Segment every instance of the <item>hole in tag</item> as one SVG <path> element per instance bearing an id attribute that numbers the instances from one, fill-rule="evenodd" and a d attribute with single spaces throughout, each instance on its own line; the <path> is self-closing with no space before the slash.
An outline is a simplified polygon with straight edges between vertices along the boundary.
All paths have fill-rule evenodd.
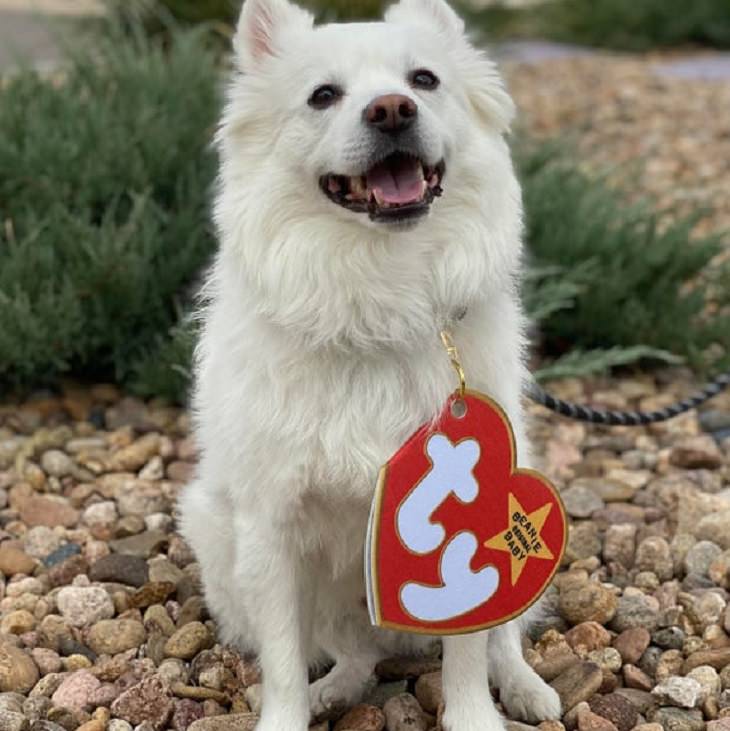
<path id="1" fill-rule="evenodd" d="M 450 407 L 452 416 L 457 419 L 462 419 L 466 416 L 468 409 L 467 405 L 465 400 L 458 398 L 452 402 Z"/>

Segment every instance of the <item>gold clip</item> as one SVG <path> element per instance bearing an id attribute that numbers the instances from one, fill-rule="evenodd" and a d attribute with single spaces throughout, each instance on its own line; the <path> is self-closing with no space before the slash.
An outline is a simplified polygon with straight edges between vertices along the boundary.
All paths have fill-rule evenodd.
<path id="1" fill-rule="evenodd" d="M 466 379 L 464 370 L 461 363 L 458 350 L 449 331 L 443 330 L 440 334 L 442 342 L 450 359 L 452 365 L 457 374 L 459 381 L 459 396 L 463 399 L 466 393 Z"/>

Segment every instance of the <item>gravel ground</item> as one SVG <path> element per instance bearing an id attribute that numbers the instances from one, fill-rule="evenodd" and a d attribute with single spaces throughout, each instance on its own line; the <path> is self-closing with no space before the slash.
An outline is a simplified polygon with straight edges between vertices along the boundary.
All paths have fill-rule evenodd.
<path id="1" fill-rule="evenodd" d="M 730 230 L 730 92 L 730 66 L 727 54 L 699 53 L 657 53 L 640 56 L 601 53 L 587 54 L 565 47 L 562 53 L 555 47 L 532 56 L 532 63 L 512 59 L 504 64 L 510 86 L 518 104 L 522 124 L 535 134 L 552 137 L 572 132 L 578 141 L 581 158 L 603 168 L 618 169 L 618 178 L 630 179 L 629 189 L 656 197 L 661 207 L 678 214 L 695 212 L 699 209 L 714 209 L 698 227 L 698 232 Z M 520 55 L 530 60 L 530 49 L 525 47 Z"/>
<path id="2" fill-rule="evenodd" d="M 172 514 L 175 497 L 190 475 L 197 455 L 188 434 L 189 418 L 186 412 L 125 397 L 108 385 L 85 390 L 69 387 L 61 397 L 38 396 L 25 403 L 0 406 L 0 727 L 19 731 L 191 729 L 197 731 L 252 728 L 261 695 L 256 664 L 218 643 L 199 591 L 199 570 L 190 551 L 175 533 Z M 554 616 L 533 630 L 525 648 L 528 660 L 562 695 L 566 713 L 562 723 L 543 723 L 540 731 L 627 731 L 638 726 L 650 731 L 714 731 L 730 730 L 730 397 L 718 399 L 700 420 L 692 414 L 665 426 L 634 430 L 588 428 L 548 417 L 535 407 L 534 433 L 549 472 L 558 482 L 572 522 L 566 562 L 547 598 Z M 425 731 L 435 727 L 441 696 L 438 657 L 418 660 L 392 659 L 378 667 L 378 683 L 364 703 L 333 724 L 317 726 L 318 731 Z M 659 405 L 691 388 L 674 372 L 671 386 L 656 387 L 654 380 L 561 382 L 557 393 L 614 407 Z M 530 731 L 516 723 L 511 731 Z"/>

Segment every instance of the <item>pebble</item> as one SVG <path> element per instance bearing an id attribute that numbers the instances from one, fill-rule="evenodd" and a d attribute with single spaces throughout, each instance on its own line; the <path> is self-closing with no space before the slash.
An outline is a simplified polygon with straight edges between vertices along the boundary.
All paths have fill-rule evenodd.
<path id="1" fill-rule="evenodd" d="M 44 452 L 41 458 L 41 467 L 48 475 L 60 478 L 75 472 L 76 466 L 73 460 L 61 450 L 54 449 Z"/>
<path id="2" fill-rule="evenodd" d="M 17 574 L 31 574 L 38 562 L 35 559 L 20 549 L 8 546 L 0 546 L 0 572 L 8 576 L 13 576 Z"/>
<path id="3" fill-rule="evenodd" d="M 139 646 L 145 641 L 146 633 L 144 626 L 140 621 L 132 619 L 107 619 L 95 623 L 90 629 L 87 635 L 87 642 L 90 648 L 98 655 L 104 654 L 111 655 L 116 655 Z"/>
<path id="4" fill-rule="evenodd" d="M 650 536 L 645 539 L 638 545 L 635 560 L 635 568 L 639 570 L 650 571 L 656 575 L 660 582 L 672 579 L 674 572 L 674 564 L 669 545 L 665 539 L 659 536 Z"/>
<path id="5" fill-rule="evenodd" d="M 28 555 L 41 560 L 46 558 L 64 545 L 66 541 L 58 531 L 46 526 L 42 525 L 34 527 L 27 531 L 23 539 L 24 550 Z"/>
<path id="6" fill-rule="evenodd" d="M 590 488 L 583 485 L 576 485 L 561 492 L 561 497 L 567 513 L 572 517 L 577 518 L 588 518 L 596 511 L 605 507 L 604 501 L 594 492 Z"/>
<path id="7" fill-rule="evenodd" d="M 594 621 L 588 621 L 580 624 L 574 627 L 564 634 L 567 642 L 574 650 L 580 647 L 587 651 L 591 651 L 606 648 L 611 642 L 611 634 L 600 624 Z"/>
<path id="8" fill-rule="evenodd" d="M 81 547 L 75 543 L 66 543 L 54 550 L 49 554 L 43 557 L 43 565 L 50 569 L 57 565 L 62 563 L 68 559 L 78 555 L 81 553 Z"/>
<path id="9" fill-rule="evenodd" d="M 334 731 L 384 731 L 386 720 L 382 710 L 374 706 L 366 705 L 362 704 L 354 707 L 337 722 L 334 727 Z"/>
<path id="10" fill-rule="evenodd" d="M 56 526 L 69 528 L 75 526 L 79 519 L 78 511 L 71 506 L 65 499 L 57 497 L 37 496 L 23 500 L 20 509 L 20 518 L 28 526 L 56 527 Z"/>
<path id="11" fill-rule="evenodd" d="M 616 525 L 609 525 L 606 529 L 603 548 L 603 554 L 604 560 L 608 563 L 613 562 L 617 562 L 627 568 L 631 568 L 634 562 L 636 550 L 636 539 L 638 531 L 638 526 L 631 524 L 618 524 Z"/>
<path id="12" fill-rule="evenodd" d="M 435 716 L 443 700 L 442 677 L 440 672 L 436 672 L 423 675 L 417 680 L 415 687 L 415 695 L 421 706 L 427 712 Z"/>
<path id="13" fill-rule="evenodd" d="M 101 682 L 88 670 L 79 670 L 66 677 L 53 695 L 51 699 L 55 705 L 79 711 L 91 710 L 91 699 L 94 692 L 101 686 Z"/>
<path id="14" fill-rule="evenodd" d="M 109 545 L 112 550 L 117 553 L 146 559 L 163 546 L 168 540 L 167 534 L 161 531 L 151 530 L 153 531 L 145 531 L 136 535 L 110 541 Z"/>
<path id="15" fill-rule="evenodd" d="M 578 713 L 577 720 L 577 725 L 578 731 L 617 731 L 617 727 L 609 720 L 599 715 L 594 713 L 590 710 L 582 710 Z"/>
<path id="16" fill-rule="evenodd" d="M 716 544 L 710 541 L 703 540 L 696 543 L 688 550 L 684 558 L 684 569 L 687 574 L 695 574 L 701 576 L 706 576 L 713 561 L 717 559 L 722 553 L 722 549 Z"/>
<path id="17" fill-rule="evenodd" d="M 388 700 L 383 709 L 388 731 L 427 731 L 431 725 L 428 718 L 418 703 L 415 697 L 406 692 Z"/>
<path id="18" fill-rule="evenodd" d="M 168 687 L 155 675 L 144 679 L 121 694 L 112 704 L 111 709 L 112 715 L 127 721 L 135 726 L 146 722 L 154 729 L 163 729 L 173 712 L 174 704 Z"/>
<path id="19" fill-rule="evenodd" d="M 202 650 L 212 646 L 213 639 L 208 628 L 200 622 L 191 622 L 178 629 L 165 643 L 164 650 L 167 657 L 179 658 L 186 660 L 192 659 L 196 655 Z"/>
<path id="20" fill-rule="evenodd" d="M 588 701 L 589 706 L 592 711 L 598 715 L 609 720 L 617 727 L 618 731 L 629 731 L 636 725 L 639 715 L 633 704 L 624 697 L 615 693 L 611 693 L 606 695 L 594 695 Z"/>
<path id="21" fill-rule="evenodd" d="M 671 676 L 659 684 L 652 690 L 652 694 L 659 699 L 662 703 L 678 707 L 691 709 L 699 704 L 702 694 L 702 688 L 695 678 Z"/>
<path id="22" fill-rule="evenodd" d="M 659 608 L 658 601 L 653 597 L 648 596 L 637 590 L 627 590 L 619 600 L 615 615 L 610 624 L 611 629 L 617 632 L 621 632 L 627 629 L 640 627 L 651 631 L 656 627 L 658 620 L 658 612 Z"/>
<path id="23" fill-rule="evenodd" d="M 57 604 L 62 616 L 74 627 L 84 627 L 104 619 L 112 618 L 115 613 L 114 604 L 109 594 L 103 588 L 88 586 L 67 586 L 60 590 L 57 597 Z"/>
<path id="24" fill-rule="evenodd" d="M 670 455 L 670 464 L 686 469 L 718 469 L 722 464 L 722 455 L 714 439 L 708 435 L 701 435 L 680 439 L 672 448 Z"/>
<path id="25" fill-rule="evenodd" d="M 117 554 L 110 554 L 99 559 L 92 565 L 89 575 L 92 581 L 118 583 L 141 588 L 148 580 L 149 575 L 147 562 L 142 558 L 129 555 Z"/>
<path id="26" fill-rule="evenodd" d="M 697 710 L 688 710 L 671 707 L 661 707 L 651 713 L 650 720 L 657 722 L 667 731 L 705 731 L 705 723 L 701 712 Z"/>
<path id="27" fill-rule="evenodd" d="M 599 666 L 591 662 L 578 662 L 571 666 L 554 680 L 551 685 L 560 697 L 564 713 L 568 711 L 582 701 L 586 701 L 599 690 L 603 682 L 603 674 Z"/>
<path id="28" fill-rule="evenodd" d="M 0 692 L 7 692 L 28 693 L 38 681 L 40 676 L 38 668 L 30 655 L 18 648 L 3 642 L 0 645 Z"/>
<path id="29" fill-rule="evenodd" d="M 651 640 L 651 636 L 648 630 L 643 627 L 635 627 L 623 631 L 613 640 L 613 647 L 618 650 L 624 663 L 631 664 L 637 663 L 649 645 Z"/>
<path id="30" fill-rule="evenodd" d="M 571 624 L 578 624 L 592 621 L 602 624 L 609 623 L 616 613 L 618 604 L 615 594 L 602 585 L 594 582 L 590 582 L 580 586 L 576 586 L 561 592 L 559 600 L 559 612 Z"/>
<path id="31" fill-rule="evenodd" d="M 698 539 L 710 541 L 718 546 L 723 550 L 730 549 L 730 509 L 707 515 L 702 517 L 695 530 L 695 534 Z"/>
<path id="32" fill-rule="evenodd" d="M 254 731 L 259 719 L 257 715 L 250 713 L 241 713 L 222 716 L 215 716 L 200 719 L 194 722 L 188 727 L 188 731 Z"/>

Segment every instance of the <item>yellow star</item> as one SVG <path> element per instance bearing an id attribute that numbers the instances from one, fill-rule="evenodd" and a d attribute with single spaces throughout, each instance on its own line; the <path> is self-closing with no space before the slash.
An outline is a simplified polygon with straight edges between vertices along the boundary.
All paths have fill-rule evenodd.
<path id="1" fill-rule="evenodd" d="M 508 501 L 509 510 L 507 528 L 484 543 L 485 547 L 507 552 L 511 557 L 511 582 L 514 587 L 520 577 L 528 558 L 553 559 L 554 555 L 546 545 L 540 533 L 546 520 L 552 509 L 552 503 L 547 503 L 531 513 L 527 514 L 514 495 L 510 493 Z"/>

